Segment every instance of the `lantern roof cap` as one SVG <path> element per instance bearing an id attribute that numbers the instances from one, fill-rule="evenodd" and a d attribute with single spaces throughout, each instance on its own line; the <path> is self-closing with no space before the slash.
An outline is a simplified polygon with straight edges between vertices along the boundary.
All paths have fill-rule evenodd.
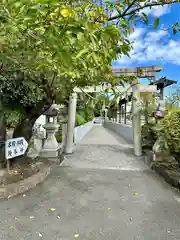
<path id="1" fill-rule="evenodd" d="M 49 109 L 45 111 L 43 115 L 53 117 L 53 116 L 57 116 L 59 110 L 59 106 L 57 104 L 53 103 Z"/>

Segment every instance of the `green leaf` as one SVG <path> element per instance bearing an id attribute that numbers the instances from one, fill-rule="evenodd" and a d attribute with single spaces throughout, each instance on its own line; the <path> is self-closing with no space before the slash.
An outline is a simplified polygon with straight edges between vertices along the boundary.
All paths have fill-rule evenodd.
<path id="1" fill-rule="evenodd" d="M 176 35 L 177 31 L 177 29 L 175 28 L 173 28 L 173 34 Z"/>
<path id="2" fill-rule="evenodd" d="M 148 16 L 144 13 L 142 13 L 143 21 L 145 24 L 148 24 Z"/>
<path id="3" fill-rule="evenodd" d="M 119 30 L 115 27 L 111 25 L 110 25 L 106 27 L 105 26 L 104 32 L 108 34 L 110 36 L 114 36 L 112 35 L 117 36 L 119 35 Z"/>
<path id="4" fill-rule="evenodd" d="M 121 21 L 121 25 L 124 29 L 125 28 L 129 25 L 129 21 L 127 20 L 123 20 Z"/>
<path id="5" fill-rule="evenodd" d="M 115 5 L 115 7 L 119 15 L 121 15 L 122 11 L 122 7 L 121 7 L 117 5 Z"/>
<path id="6" fill-rule="evenodd" d="M 75 58 L 77 59 L 78 58 L 83 57 L 81 56 L 85 54 L 88 53 L 89 49 L 87 48 L 86 48 L 84 49 L 83 49 L 77 54 Z"/>
<path id="7" fill-rule="evenodd" d="M 92 54 L 93 61 L 94 61 L 97 66 L 99 63 L 97 55 L 94 51 Z"/>
<path id="8" fill-rule="evenodd" d="M 156 18 L 154 21 L 154 27 L 157 29 L 159 25 L 159 18 Z"/>

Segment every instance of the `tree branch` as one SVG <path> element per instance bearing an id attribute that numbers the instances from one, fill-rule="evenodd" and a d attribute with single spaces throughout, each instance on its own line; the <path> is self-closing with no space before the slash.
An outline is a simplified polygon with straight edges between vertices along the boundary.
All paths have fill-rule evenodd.
<path id="1" fill-rule="evenodd" d="M 122 14 L 122 16 L 125 16 L 126 14 L 130 9 L 136 2 L 137 1 L 139 0 L 133 0 L 124 11 Z"/>
<path id="2" fill-rule="evenodd" d="M 93 97 L 82 89 L 82 88 L 79 87 L 80 90 L 89 97 L 94 100 L 95 100 L 97 99 Z"/>
<path id="3" fill-rule="evenodd" d="M 109 18 L 108 21 L 117 20 L 115 19 L 124 18 L 126 16 L 128 16 L 140 11 L 141 10 L 147 8 L 147 7 L 162 6 L 170 4 L 178 3 L 180 1 L 176 0 L 173 0 L 175 1 L 169 1 L 164 3 L 160 2 L 149 3 L 137 8 L 130 11 L 129 11 L 133 6 L 134 5 L 130 4 L 125 11 L 121 14 L 119 14 L 115 16 Z M 136 1 L 134 0 L 132 3 L 134 4 Z"/>
<path id="4" fill-rule="evenodd" d="M 50 85 L 50 87 L 52 87 L 55 80 L 57 76 L 57 73 L 55 72 L 53 72 L 53 76 L 52 81 Z"/>
<path id="5" fill-rule="evenodd" d="M 173 25 L 167 28 L 161 28 L 161 27 L 157 29 L 159 30 L 166 31 L 167 32 L 172 29 L 173 29 L 174 25 L 173 23 Z M 147 24 L 147 26 L 155 28 L 154 27 L 154 25 L 152 24 Z M 141 20 L 138 21 L 143 23 L 143 21 Z"/>
<path id="6" fill-rule="evenodd" d="M 136 82 L 134 83 L 132 83 L 124 92 L 120 92 L 116 86 L 116 90 L 118 91 L 119 95 L 116 94 L 114 97 L 118 96 L 116 97 L 118 97 L 123 95 L 127 93 L 130 88 L 140 83 Z M 108 110 L 110 108 L 112 103 L 113 103 L 114 99 L 115 98 L 113 98 L 108 105 Z M 111 97 L 113 95 L 112 93 Z"/>

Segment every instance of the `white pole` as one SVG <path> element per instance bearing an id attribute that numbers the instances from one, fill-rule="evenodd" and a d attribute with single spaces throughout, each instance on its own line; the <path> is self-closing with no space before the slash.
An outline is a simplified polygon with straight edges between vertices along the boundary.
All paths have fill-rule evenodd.
<path id="1" fill-rule="evenodd" d="M 105 107 L 104 112 L 105 115 L 104 118 L 106 121 L 108 118 L 108 111 Z"/>
<path id="2" fill-rule="evenodd" d="M 133 121 L 132 123 L 133 131 L 134 148 L 134 152 L 135 156 L 139 156 L 138 157 L 142 156 L 142 152 L 141 135 L 141 127 L 140 110 L 140 106 L 139 108 L 140 100 L 140 95 L 138 93 L 138 88 L 139 84 L 138 80 L 137 80 L 132 88 L 133 95 L 132 102 Z"/>
<path id="3" fill-rule="evenodd" d="M 65 147 L 66 140 L 67 130 L 67 123 L 63 123 L 62 126 L 62 142 Z"/>
<path id="4" fill-rule="evenodd" d="M 76 111 L 77 98 L 77 94 L 75 93 L 74 93 L 70 96 L 69 100 L 68 111 L 68 115 L 67 132 L 65 144 L 64 153 L 69 154 L 73 153 L 73 147 L 74 129 L 75 125 Z"/>
<path id="5" fill-rule="evenodd" d="M 119 123 L 120 121 L 120 110 L 119 103 L 120 97 L 118 97 L 117 100 L 117 107 L 116 118 L 116 122 Z"/>

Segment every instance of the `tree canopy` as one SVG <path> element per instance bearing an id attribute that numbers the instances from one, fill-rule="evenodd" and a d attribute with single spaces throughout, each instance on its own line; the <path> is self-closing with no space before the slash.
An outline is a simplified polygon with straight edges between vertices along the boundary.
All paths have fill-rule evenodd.
<path id="1" fill-rule="evenodd" d="M 12 71 L 21 71 L 36 76 L 38 79 L 40 74 L 45 73 L 48 79 L 48 83 L 52 84 L 53 77 L 53 85 L 71 85 L 71 87 L 78 86 L 90 85 L 102 80 L 102 77 L 107 79 L 111 70 L 112 61 L 124 54 L 128 55 L 131 48 L 131 44 L 127 39 L 128 34 L 132 32 L 137 21 L 141 20 L 147 24 L 148 22 L 148 16 L 140 11 L 145 8 L 155 6 L 174 3 L 179 1 L 166 0 L 152 1 L 150 4 L 149 1 L 128 0 L 118 1 L 104 1 L 100 2 L 94 1 L 70 1 L 48 0 L 3 0 L 0 9 L 1 28 L 0 39 L 0 60 L 2 64 L 1 70 Z M 178 23 L 173 24 L 174 33 L 179 30 Z M 156 18 L 153 26 L 158 27 L 159 20 Z"/>
<path id="2" fill-rule="evenodd" d="M 109 0 L 104 1 L 82 0 L 75 1 L 63 0 L 2 0 L 0 7 L 0 26 L 1 30 L 0 35 L 0 89 L 2 93 L 2 101 L 5 107 L 20 111 L 24 113 L 26 119 L 33 117 L 34 121 L 44 110 L 44 106 L 51 104 L 53 100 L 61 103 L 65 101 L 75 86 L 83 88 L 88 85 L 98 85 L 106 81 L 110 81 L 112 85 L 121 83 L 130 80 L 124 77 L 116 78 L 112 75 L 112 61 L 117 59 L 124 55 L 128 55 L 131 49 L 131 43 L 128 39 L 128 35 L 132 32 L 137 21 L 141 21 L 148 25 L 148 16 L 141 11 L 146 8 L 156 6 L 175 3 L 180 1 L 164 0 L 157 0 L 153 1 L 141 0 L 123 0 L 119 1 Z M 180 30 L 177 22 L 171 27 L 174 33 Z M 157 28 L 160 20 L 156 18 L 154 21 L 154 27 Z"/>

